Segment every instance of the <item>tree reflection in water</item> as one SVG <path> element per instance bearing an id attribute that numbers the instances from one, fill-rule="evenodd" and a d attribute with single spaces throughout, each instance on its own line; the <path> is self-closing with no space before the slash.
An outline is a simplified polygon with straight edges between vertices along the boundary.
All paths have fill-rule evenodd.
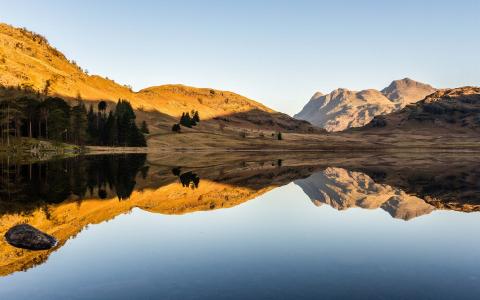
<path id="1" fill-rule="evenodd" d="M 194 189 L 198 188 L 200 180 L 199 176 L 191 171 L 183 173 L 182 174 L 181 169 L 180 167 L 176 167 L 172 169 L 172 174 L 178 177 L 183 187 L 191 187 L 189 188 Z"/>
<path id="2" fill-rule="evenodd" d="M 26 210 L 24 206 L 29 204 L 34 206 L 32 202 L 49 203 L 59 203 L 72 197 L 81 199 L 88 195 L 104 199 L 110 196 L 116 196 L 121 200 L 129 198 L 136 185 L 136 176 L 140 171 L 144 177 L 148 172 L 148 168 L 145 168 L 146 154 L 130 154 L 128 155 L 108 155 L 80 156 L 72 158 L 25 164 L 12 163 L 3 159 L 0 164 L 0 198 L 4 209 L 15 211 L 15 207 L 22 207 L 22 211 Z"/>

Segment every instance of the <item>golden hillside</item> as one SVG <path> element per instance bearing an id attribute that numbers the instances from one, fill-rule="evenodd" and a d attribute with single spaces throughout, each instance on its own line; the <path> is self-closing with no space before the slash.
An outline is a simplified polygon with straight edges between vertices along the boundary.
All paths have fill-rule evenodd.
<path id="1" fill-rule="evenodd" d="M 196 88 L 180 85 L 167 85 L 147 88 L 137 92 L 132 91 L 129 87 L 117 83 L 112 80 L 95 75 L 89 75 L 84 71 L 72 60 L 68 60 L 63 54 L 48 43 L 47 39 L 42 36 L 24 29 L 16 28 L 0 22 L 0 84 L 6 86 L 29 86 L 36 90 L 43 91 L 48 81 L 50 85 L 48 89 L 50 94 L 73 98 L 80 94 L 84 100 L 108 100 L 115 101 L 121 98 L 130 100 L 134 108 L 143 108 L 147 110 L 155 110 L 173 116 L 179 116 L 182 112 L 194 109 L 199 111 L 204 118 L 210 118 L 221 115 L 231 114 L 254 110 L 260 110 L 271 113 L 273 110 L 257 102 L 234 93 L 204 88 Z"/>

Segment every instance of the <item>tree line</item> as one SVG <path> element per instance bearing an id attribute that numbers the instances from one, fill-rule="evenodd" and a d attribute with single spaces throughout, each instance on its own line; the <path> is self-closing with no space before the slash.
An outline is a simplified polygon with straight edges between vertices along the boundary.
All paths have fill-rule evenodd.
<path id="1" fill-rule="evenodd" d="M 70 143 L 78 145 L 138 146 L 147 146 L 143 132 L 148 132 L 147 124 L 142 124 L 143 133 L 137 126 L 135 122 L 136 116 L 130 103 L 126 100 L 120 99 L 115 107 L 107 113 L 107 104 L 104 100 L 98 104 L 96 112 L 91 104 L 89 111 L 79 95 L 73 106 L 63 99 L 58 97 L 44 97 L 32 93 L 31 95 L 25 94 L 19 97 L 10 97 L 0 100 L 0 139 L 2 144 L 9 146 L 12 138 L 26 137 L 51 140 Z"/>
<path id="2" fill-rule="evenodd" d="M 107 114 L 107 104 L 104 100 L 98 103 L 96 113 L 93 104 L 90 106 L 86 116 L 87 122 L 86 132 L 88 137 L 88 143 L 94 145 L 117 146 L 146 146 L 146 141 L 144 135 L 149 132 L 148 127 L 145 121 L 142 124 L 141 128 L 138 128 L 135 121 L 136 117 L 134 110 L 128 101 L 120 99 L 117 103 L 114 110 L 110 110 Z"/>

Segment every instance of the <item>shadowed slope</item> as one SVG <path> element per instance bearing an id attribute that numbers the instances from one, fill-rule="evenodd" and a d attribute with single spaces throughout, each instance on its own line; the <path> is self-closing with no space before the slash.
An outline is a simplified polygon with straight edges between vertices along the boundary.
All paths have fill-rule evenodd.
<path id="1" fill-rule="evenodd" d="M 390 130 L 411 130 L 413 131 L 426 130 L 432 133 L 436 130 L 441 131 L 453 131 L 458 130 L 469 131 L 471 130 L 476 131 L 480 129 L 480 88 L 476 87 L 461 87 L 463 88 L 447 89 L 438 91 L 428 96 L 424 99 L 414 104 L 412 104 L 397 112 L 389 115 L 376 117 L 365 129 Z"/>

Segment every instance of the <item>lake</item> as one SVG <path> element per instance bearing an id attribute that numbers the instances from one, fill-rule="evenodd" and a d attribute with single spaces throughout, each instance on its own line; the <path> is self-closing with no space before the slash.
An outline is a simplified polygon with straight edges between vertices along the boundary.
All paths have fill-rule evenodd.
<path id="1" fill-rule="evenodd" d="M 415 298 L 428 299 L 479 299 L 480 292 L 480 157 L 470 153 L 326 153 L 321 152 L 297 153 L 227 153 L 173 153 L 94 155 L 32 163 L 1 160 L 0 205 L 0 231 L 2 235 L 15 224 L 27 223 L 56 237 L 60 243 L 52 250 L 34 251 L 15 248 L 2 239 L 0 243 L 0 299 L 310 299 L 314 298 L 397 299 Z"/>

